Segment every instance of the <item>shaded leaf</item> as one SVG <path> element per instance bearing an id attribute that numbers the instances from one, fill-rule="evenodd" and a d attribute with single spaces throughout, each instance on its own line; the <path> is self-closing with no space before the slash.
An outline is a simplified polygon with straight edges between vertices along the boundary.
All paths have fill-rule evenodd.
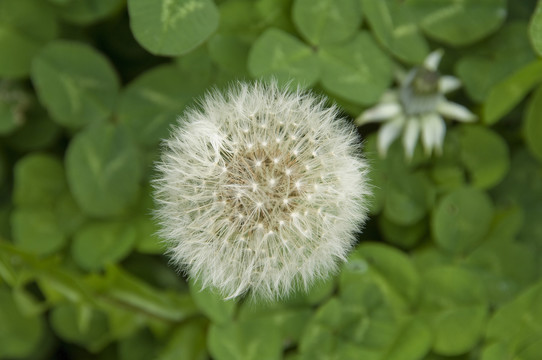
<path id="1" fill-rule="evenodd" d="M 526 144 L 532 154 L 542 161 L 542 141 L 539 140 L 542 139 L 542 86 L 539 86 L 536 92 L 532 96 L 524 116 L 523 125 L 523 132 Z"/>
<path id="2" fill-rule="evenodd" d="M 56 8 L 57 11 L 63 19 L 69 22 L 80 25 L 89 25 L 105 18 L 121 10 L 124 4 L 124 0 L 75 0 L 77 1 L 69 0 L 71 1 L 66 1 Z"/>
<path id="3" fill-rule="evenodd" d="M 48 6 L 42 0 L 28 0 L 24 1 L 16 0 L 3 0 L 0 4 L 0 77 L 20 77 L 28 75 L 30 71 L 31 63 L 33 59 L 45 43 L 55 38 L 58 30 L 54 14 Z"/>

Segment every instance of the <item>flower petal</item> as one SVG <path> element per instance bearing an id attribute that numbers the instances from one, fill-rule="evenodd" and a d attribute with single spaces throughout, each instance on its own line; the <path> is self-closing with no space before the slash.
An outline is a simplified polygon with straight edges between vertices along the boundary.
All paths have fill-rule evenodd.
<path id="1" fill-rule="evenodd" d="M 381 103 L 386 103 L 395 102 L 397 103 L 399 98 L 397 93 L 398 92 L 393 90 L 389 90 L 384 92 L 379 101 Z"/>
<path id="2" fill-rule="evenodd" d="M 442 117 L 436 113 L 432 113 L 425 116 L 422 120 L 422 140 L 426 154 L 429 155 L 434 148 L 439 155 L 442 151 L 442 146 L 446 130 L 445 123 Z"/>
<path id="3" fill-rule="evenodd" d="M 465 107 L 460 105 L 443 99 L 437 106 L 437 111 L 442 115 L 449 118 L 464 122 L 470 122 L 474 121 L 478 118 Z"/>
<path id="4" fill-rule="evenodd" d="M 444 75 L 446 76 L 441 76 L 439 80 L 439 90 L 442 94 L 446 94 L 455 90 L 456 90 L 461 87 L 461 81 L 457 78 L 453 76 Z"/>
<path id="5" fill-rule="evenodd" d="M 411 160 L 414 152 L 414 151 L 420 132 L 420 119 L 416 117 L 412 117 L 407 119 L 405 128 L 403 136 L 403 144 L 405 151 L 406 157 Z"/>
<path id="6" fill-rule="evenodd" d="M 424 61 L 424 67 L 428 70 L 433 71 L 437 71 L 438 66 L 444 53 L 442 49 L 439 49 L 432 52 L 428 55 Z"/>
<path id="7" fill-rule="evenodd" d="M 389 147 L 393 142 L 400 134 L 403 128 L 406 119 L 402 116 L 395 118 L 383 126 L 381 128 L 378 133 L 378 151 L 382 157 L 386 156 L 387 151 Z"/>
<path id="8" fill-rule="evenodd" d="M 380 122 L 394 117 L 401 112 L 401 105 L 395 102 L 391 102 L 389 103 L 382 103 L 363 112 L 356 120 L 356 124 L 359 126 L 367 123 L 374 122 Z"/>

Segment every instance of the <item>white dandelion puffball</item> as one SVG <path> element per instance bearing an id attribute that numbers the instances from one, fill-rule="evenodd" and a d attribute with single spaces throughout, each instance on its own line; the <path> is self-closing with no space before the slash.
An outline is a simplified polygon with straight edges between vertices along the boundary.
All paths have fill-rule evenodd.
<path id="1" fill-rule="evenodd" d="M 360 154 L 361 147 L 355 127 L 339 117 L 336 107 L 325 107 L 324 100 L 300 91 L 293 93 L 279 88 L 276 83 L 239 84 L 223 94 L 214 91 L 201 100 L 201 109 L 188 110 L 181 118 L 170 139 L 166 141 L 161 159 L 157 167 L 160 176 L 155 183 L 155 193 L 158 205 L 157 216 L 161 224 L 161 234 L 167 241 L 172 261 L 189 276 L 200 281 L 203 287 L 215 287 L 226 299 L 248 294 L 265 299 L 275 299 L 286 295 L 298 286 L 306 289 L 314 280 L 328 276 L 337 269 L 337 260 L 343 260 L 355 241 L 355 234 L 366 219 L 366 199 L 369 194 L 369 187 L 366 181 L 367 164 Z"/>

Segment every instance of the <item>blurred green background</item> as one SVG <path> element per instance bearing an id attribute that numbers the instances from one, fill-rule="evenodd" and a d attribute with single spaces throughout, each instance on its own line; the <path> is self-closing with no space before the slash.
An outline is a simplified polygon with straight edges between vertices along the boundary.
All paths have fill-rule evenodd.
<path id="1" fill-rule="evenodd" d="M 229 359 L 500 360 L 542 360 L 542 1 L 520 0 L 0 0 L 0 359 L 118 359 L 122 360 Z M 441 72 L 459 77 L 464 87 L 449 98 L 470 108 L 480 119 L 474 124 L 449 123 L 442 156 L 425 157 L 419 145 L 411 162 L 405 160 L 400 142 L 393 145 L 385 159 L 376 155 L 376 124 L 360 128 L 375 190 L 369 221 L 355 250 L 336 276 L 276 303 L 226 302 L 210 290 L 202 291 L 167 264 L 152 216 L 153 203 L 150 182 L 160 145 L 179 115 L 210 87 L 223 88 L 233 81 L 274 78 L 327 95 L 352 121 L 393 85 L 394 70 L 419 65 L 432 49 L 444 49 Z"/>

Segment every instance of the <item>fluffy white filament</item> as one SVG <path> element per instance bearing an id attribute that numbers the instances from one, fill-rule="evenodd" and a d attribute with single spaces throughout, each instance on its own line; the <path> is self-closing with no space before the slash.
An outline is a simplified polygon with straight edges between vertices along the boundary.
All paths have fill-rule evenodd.
<path id="1" fill-rule="evenodd" d="M 300 91 L 293 93 L 281 89 L 275 84 L 240 84 L 229 89 L 225 95 L 214 91 L 201 101 L 201 109 L 191 109 L 181 118 L 170 139 L 166 141 L 163 155 L 157 167 L 160 175 L 155 184 L 158 207 L 157 214 L 162 226 L 161 235 L 167 240 L 172 261 L 190 276 L 201 281 L 202 285 L 216 287 L 227 299 L 248 293 L 261 298 L 274 299 L 286 295 L 296 286 L 307 288 L 315 279 L 327 276 L 337 269 L 337 260 L 344 259 L 355 240 L 355 233 L 366 219 L 366 199 L 370 191 L 366 179 L 367 166 L 360 154 L 360 145 L 354 126 L 339 118 L 335 107 L 324 107 L 324 100 Z"/>

